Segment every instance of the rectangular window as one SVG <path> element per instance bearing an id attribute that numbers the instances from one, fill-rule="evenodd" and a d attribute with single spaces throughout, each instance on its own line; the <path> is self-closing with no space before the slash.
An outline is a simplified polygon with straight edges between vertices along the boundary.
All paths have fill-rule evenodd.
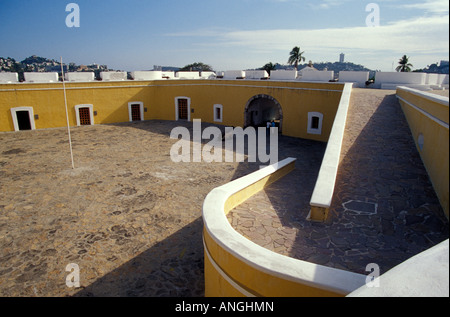
<path id="1" fill-rule="evenodd" d="M 316 116 L 312 117 L 311 125 L 311 129 L 319 129 L 319 126 L 320 118 Z"/>
<path id="2" fill-rule="evenodd" d="M 308 114 L 308 118 L 307 133 L 310 134 L 320 135 L 322 134 L 323 114 L 318 112 L 309 112 Z"/>
<path id="3" fill-rule="evenodd" d="M 188 118 L 188 100 L 186 99 L 178 99 L 178 119 L 185 120 L 189 119 Z"/>
<path id="4" fill-rule="evenodd" d="M 214 121 L 217 122 L 222 122 L 223 120 L 223 106 L 220 104 L 216 104 L 215 106 L 214 104 L 213 111 Z"/>
<path id="5" fill-rule="evenodd" d="M 90 114 L 90 109 L 86 107 L 84 108 L 79 108 L 80 125 L 91 125 Z"/>
<path id="6" fill-rule="evenodd" d="M 220 108 L 216 108 L 216 118 L 217 120 L 221 120 L 221 109 Z"/>

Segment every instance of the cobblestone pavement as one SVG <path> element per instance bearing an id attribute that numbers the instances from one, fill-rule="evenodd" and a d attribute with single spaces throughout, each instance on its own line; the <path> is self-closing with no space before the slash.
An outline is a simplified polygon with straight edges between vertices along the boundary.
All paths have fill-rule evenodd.
<path id="1" fill-rule="evenodd" d="M 231 211 L 227 216 L 233 227 L 243 235 L 257 244 L 284 255 L 328 266 L 368 275 L 365 269 L 368 263 L 377 263 L 382 273 L 414 255 L 448 238 L 449 227 L 412 139 L 410 131 L 395 95 L 395 91 L 353 89 L 335 192 L 328 220 L 324 224 L 305 221 L 309 210 L 309 202 L 321 160 L 306 159 L 307 165 L 301 156 L 297 156 L 296 169 L 280 181 L 273 184 Z"/>
<path id="2" fill-rule="evenodd" d="M 0 296 L 204 296 L 202 230 L 201 209 L 204 198 L 212 189 L 252 170 L 246 164 L 228 163 L 173 163 L 170 158 L 170 148 L 176 141 L 168 138 L 173 127 L 183 125 L 179 122 L 149 121 L 145 122 L 72 128 L 75 169 L 72 170 L 66 129 L 53 129 L 0 134 Z M 66 287 L 66 266 L 71 263 L 79 265 L 81 289 Z M 192 130 L 191 122 L 183 124 Z"/>

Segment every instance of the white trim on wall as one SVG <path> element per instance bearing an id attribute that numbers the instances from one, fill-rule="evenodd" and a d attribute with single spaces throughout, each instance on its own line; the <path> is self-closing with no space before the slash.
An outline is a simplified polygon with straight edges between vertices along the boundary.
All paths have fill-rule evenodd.
<path id="1" fill-rule="evenodd" d="M 187 121 L 191 121 L 191 98 L 183 96 L 177 96 L 179 97 L 175 97 L 175 120 L 177 121 L 179 120 L 178 105 L 178 100 L 181 99 L 187 99 L 187 113 L 188 117 Z"/>
<path id="2" fill-rule="evenodd" d="M 310 134 L 320 135 L 322 134 L 322 130 L 323 114 L 318 112 L 309 112 L 308 115 L 308 120 L 307 133 Z M 312 126 L 313 118 L 315 117 L 319 118 L 318 128 L 313 128 Z"/>
<path id="3" fill-rule="evenodd" d="M 19 124 L 17 118 L 17 112 L 22 111 L 28 111 L 29 116 L 30 120 L 31 130 L 35 130 L 37 128 L 35 127 L 34 114 L 33 107 L 18 107 L 14 108 L 10 108 L 14 127 L 15 132 L 16 131 L 20 131 L 19 126 Z"/>
<path id="4" fill-rule="evenodd" d="M 213 114 L 214 122 L 218 122 L 222 123 L 223 121 L 223 105 L 219 104 L 215 104 L 213 107 Z M 220 118 L 217 117 L 217 109 L 220 109 Z"/>
<path id="5" fill-rule="evenodd" d="M 75 108 L 76 116 L 77 126 L 81 126 L 79 113 L 79 109 L 82 108 L 89 108 L 90 116 L 90 121 L 91 125 L 94 125 L 94 120 L 93 105 L 91 104 L 82 104 L 80 105 L 76 105 Z"/>
<path id="6" fill-rule="evenodd" d="M 130 122 L 134 121 L 132 119 L 132 113 L 131 106 L 134 105 L 139 105 L 140 107 L 140 120 L 143 121 L 144 119 L 144 106 L 143 102 L 129 102 L 128 104 L 128 108 L 129 120 Z"/>

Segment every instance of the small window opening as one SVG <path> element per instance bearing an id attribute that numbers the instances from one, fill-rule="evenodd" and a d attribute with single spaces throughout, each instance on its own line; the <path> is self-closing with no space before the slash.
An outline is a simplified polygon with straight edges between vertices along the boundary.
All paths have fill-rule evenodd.
<path id="1" fill-rule="evenodd" d="M 312 116 L 311 125 L 311 129 L 319 129 L 319 126 L 320 118 L 316 116 L 314 116 L 313 118 Z"/>

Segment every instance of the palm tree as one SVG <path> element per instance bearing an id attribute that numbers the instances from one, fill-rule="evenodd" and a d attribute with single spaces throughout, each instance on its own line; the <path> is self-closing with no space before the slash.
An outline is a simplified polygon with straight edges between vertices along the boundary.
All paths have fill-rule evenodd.
<path id="1" fill-rule="evenodd" d="M 396 69 L 397 72 L 411 72 L 411 67 L 413 67 L 413 65 L 409 63 L 409 56 L 408 58 L 405 54 L 399 61 L 399 65 Z"/>
<path id="2" fill-rule="evenodd" d="M 300 49 L 300 47 L 295 47 L 291 50 L 290 55 L 290 56 L 288 60 L 288 64 L 290 65 L 294 65 L 296 70 L 298 69 L 298 65 L 303 61 L 305 61 L 305 57 L 303 56 L 304 52 L 305 51 L 301 52 Z"/>
<path id="3" fill-rule="evenodd" d="M 275 70 L 276 69 L 276 65 L 274 65 L 274 64 L 270 62 L 264 65 L 264 66 L 259 69 L 264 70 L 266 70 L 270 77 L 271 70 Z"/>

